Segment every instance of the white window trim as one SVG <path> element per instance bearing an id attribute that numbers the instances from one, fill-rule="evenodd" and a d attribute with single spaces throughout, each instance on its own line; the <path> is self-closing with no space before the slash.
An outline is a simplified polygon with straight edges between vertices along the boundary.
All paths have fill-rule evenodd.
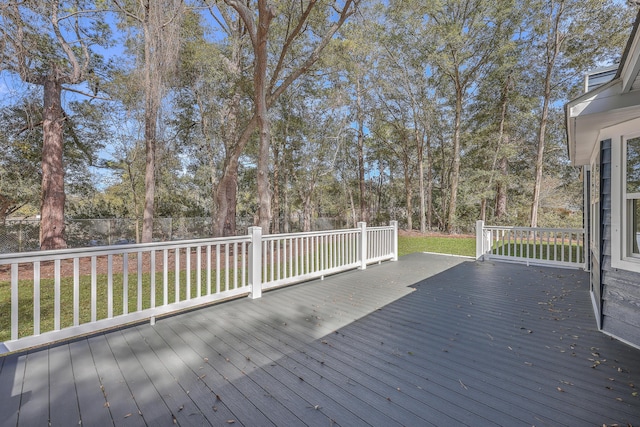
<path id="1" fill-rule="evenodd" d="M 626 256 L 627 237 L 625 231 L 627 227 L 626 218 L 627 205 L 624 190 L 626 183 L 624 172 L 626 165 L 623 161 L 625 154 L 623 150 L 624 140 L 640 136 L 640 117 L 601 130 L 599 137 L 600 142 L 611 138 L 611 263 L 611 267 L 640 273 L 640 258 Z"/>

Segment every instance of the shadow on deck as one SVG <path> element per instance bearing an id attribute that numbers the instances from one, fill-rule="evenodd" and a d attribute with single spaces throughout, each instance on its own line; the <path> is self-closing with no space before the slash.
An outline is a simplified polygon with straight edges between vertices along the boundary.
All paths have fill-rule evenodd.
<path id="1" fill-rule="evenodd" d="M 43 349 L 0 357 L 0 426 L 71 425 L 205 425 L 289 426 L 496 425 L 640 425 L 640 351 L 597 332 L 588 292 L 588 274 L 581 271 L 473 261 L 467 259 L 415 253 L 400 260 L 266 293 L 260 300 L 241 299 L 158 320 L 155 326 L 144 324 Z"/>

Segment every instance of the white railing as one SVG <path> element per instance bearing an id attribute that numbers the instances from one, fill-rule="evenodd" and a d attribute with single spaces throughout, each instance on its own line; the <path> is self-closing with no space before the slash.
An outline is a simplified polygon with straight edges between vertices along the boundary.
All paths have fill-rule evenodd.
<path id="1" fill-rule="evenodd" d="M 545 228 L 517 227 L 485 226 L 483 221 L 476 221 L 476 258 L 518 262 L 527 264 L 544 265 L 586 269 L 585 256 L 585 234 L 583 229 Z"/>
<path id="2" fill-rule="evenodd" d="M 0 341 L 0 353 L 22 349 L 146 319 L 155 322 L 155 317 L 184 309 L 244 295 L 257 299 L 263 290 L 300 282 L 355 268 L 365 269 L 368 264 L 385 260 L 397 260 L 397 222 L 393 221 L 390 226 L 369 228 L 362 222 L 355 229 L 262 236 L 260 227 L 251 227 L 245 236 L 181 241 L 8 254 L 0 256 L 0 334 L 6 334 Z"/>

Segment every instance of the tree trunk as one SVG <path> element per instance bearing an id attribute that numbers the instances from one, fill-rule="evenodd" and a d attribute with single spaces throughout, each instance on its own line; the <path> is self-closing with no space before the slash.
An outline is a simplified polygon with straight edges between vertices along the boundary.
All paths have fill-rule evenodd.
<path id="1" fill-rule="evenodd" d="M 237 179 L 238 173 L 239 157 L 244 147 L 242 141 L 238 141 L 238 119 L 240 107 L 240 96 L 236 94 L 232 98 L 230 103 L 227 117 L 228 129 L 224 138 L 225 150 L 225 154 L 224 165 L 222 171 L 222 175 L 218 184 L 214 189 L 215 192 L 214 197 L 216 208 L 213 217 L 213 229 L 214 237 L 233 236 L 236 234 Z"/>
<path id="2" fill-rule="evenodd" d="M 155 174 L 156 152 L 156 130 L 157 110 L 149 105 L 145 113 L 145 198 L 143 215 L 142 238 L 142 243 L 147 243 L 152 242 L 154 214 L 155 188 Z"/>
<path id="3" fill-rule="evenodd" d="M 138 195 L 136 188 L 133 169 L 131 163 L 132 162 L 126 162 L 127 172 L 129 179 L 129 183 L 131 188 L 131 192 L 133 200 L 133 209 L 135 216 L 135 223 L 136 243 L 141 243 L 140 230 L 140 209 Z"/>
<path id="4" fill-rule="evenodd" d="M 289 194 L 289 175 L 288 168 L 284 168 L 284 202 L 283 217 L 284 215 L 283 222 L 283 228 L 285 233 L 290 233 L 290 217 Z"/>
<path id="5" fill-rule="evenodd" d="M 243 144 L 249 140 L 249 135 L 241 134 L 247 139 L 239 140 L 240 131 L 239 126 L 241 102 L 242 98 L 240 93 L 237 89 L 228 105 L 228 111 L 224 111 L 223 115 L 220 119 L 226 123 L 223 140 L 225 151 L 224 165 L 218 186 L 213 188 L 216 208 L 213 215 L 213 232 L 215 237 L 232 236 L 236 234 L 237 180 L 238 174 L 239 156 L 244 148 Z M 242 39 L 244 27 L 239 20 L 233 28 L 231 40 L 231 59 L 227 65 L 234 81 L 242 81 L 243 44 Z"/>
<path id="6" fill-rule="evenodd" d="M 310 197 L 311 191 L 308 195 L 303 198 L 303 227 L 302 232 L 311 232 L 311 208 L 312 202 Z"/>
<path id="7" fill-rule="evenodd" d="M 216 200 L 217 210 L 214 219 L 214 237 L 233 236 L 236 234 L 236 211 L 237 189 L 238 163 L 238 158 L 235 156 L 230 156 L 225 160 L 225 164 L 223 168 L 223 173 L 217 188 L 216 195 Z"/>
<path id="8" fill-rule="evenodd" d="M 543 103 L 538 132 L 538 144 L 536 161 L 535 180 L 531 209 L 530 224 L 531 227 L 536 227 L 538 220 L 538 213 L 542 180 L 546 134 L 546 130 L 548 121 L 549 107 L 551 99 L 551 81 L 556 60 L 560 52 L 560 49 L 564 40 L 560 31 L 560 25 L 561 19 L 565 10 L 565 3 L 561 1 L 558 9 L 553 17 L 553 26 L 547 34 L 546 47 L 546 68 L 544 84 Z"/>
<path id="9" fill-rule="evenodd" d="M 273 149 L 274 155 L 273 189 L 273 198 L 272 203 L 274 219 L 272 223 L 273 231 L 274 235 L 280 233 L 280 187 L 279 183 L 280 177 L 280 152 L 278 144 L 275 144 Z"/>
<path id="10" fill-rule="evenodd" d="M 501 173 L 501 176 L 497 183 L 496 190 L 496 211 L 495 216 L 498 221 L 503 219 L 507 212 L 507 181 L 508 163 L 507 159 L 504 155 L 499 162 L 499 169 Z"/>
<path id="11" fill-rule="evenodd" d="M 358 157 L 358 176 L 360 199 L 360 221 L 367 222 L 369 221 L 366 199 L 364 152 L 364 115 L 362 112 L 363 107 L 362 102 L 360 82 L 360 78 L 357 78 L 356 98 L 357 104 L 357 122 L 358 128 L 357 143 L 358 151 L 357 149 Z"/>
<path id="12" fill-rule="evenodd" d="M 538 133 L 538 143 L 535 173 L 535 181 L 531 208 L 530 225 L 532 227 L 537 227 L 539 205 L 540 201 L 540 193 L 542 181 L 546 132 L 548 117 L 549 105 L 551 93 L 551 77 L 552 65 L 548 63 L 545 81 L 545 89 L 543 101 L 543 106 L 540 118 Z"/>
<path id="13" fill-rule="evenodd" d="M 267 0 L 258 0 L 258 9 L 259 13 L 257 29 L 257 35 L 254 50 L 255 54 L 254 73 L 255 107 L 255 111 L 259 133 L 259 146 L 257 172 L 257 185 L 259 209 L 258 213 L 259 221 L 258 225 L 262 228 L 262 233 L 267 235 L 270 231 L 271 213 L 271 196 L 269 186 L 270 141 L 271 137 L 267 101 L 267 78 L 266 74 L 268 57 L 267 44 L 270 22 L 276 14 L 268 4 Z"/>
<path id="14" fill-rule="evenodd" d="M 357 225 L 357 216 L 354 202 L 353 193 L 348 183 L 345 183 L 345 187 L 348 194 L 348 195 L 350 206 L 352 225 L 355 228 Z"/>
<path id="15" fill-rule="evenodd" d="M 63 162 L 63 119 L 61 100 L 62 83 L 56 78 L 57 70 L 54 69 L 44 82 L 43 142 L 42 155 L 42 183 L 41 206 L 40 246 L 42 250 L 67 248 L 64 236 L 65 227 L 64 220 L 65 193 L 64 186 L 64 178 L 65 174 Z"/>
<path id="16" fill-rule="evenodd" d="M 426 140 L 427 164 L 427 185 L 426 192 L 427 197 L 426 216 L 426 220 L 428 229 L 432 228 L 433 197 L 433 166 L 432 168 L 433 157 L 431 151 L 431 138 L 429 133 Z"/>
<path id="17" fill-rule="evenodd" d="M 511 81 L 511 76 L 509 75 L 506 80 L 502 92 L 500 121 L 498 127 L 498 136 L 491 166 L 489 181 L 487 185 L 486 193 L 489 193 L 493 188 L 493 182 L 499 155 L 503 144 L 503 141 L 507 139 L 504 135 L 504 131 L 506 122 L 507 115 L 508 97 Z M 487 196 L 483 196 L 481 203 L 481 207 L 480 218 L 482 221 L 486 221 Z M 506 157 L 503 156 L 500 161 L 502 166 L 502 161 L 506 162 Z M 497 194 L 496 196 L 496 206 L 497 204 Z M 506 170 L 506 163 L 505 165 L 505 172 Z"/>
<path id="18" fill-rule="evenodd" d="M 457 195 L 459 181 L 460 165 L 460 141 L 462 105 L 463 89 L 457 85 L 456 94 L 455 119 L 454 124 L 453 147 L 453 156 L 451 176 L 450 195 L 448 215 L 445 227 L 446 232 L 451 233 L 454 229 L 456 221 Z"/>
<path id="19" fill-rule="evenodd" d="M 405 192 L 406 204 L 407 226 L 407 230 L 412 230 L 413 227 L 412 222 L 412 209 L 413 211 L 412 202 L 412 193 L 411 178 L 409 170 L 408 159 L 405 159 L 404 178 Z"/>
<path id="20" fill-rule="evenodd" d="M 417 152 L 417 158 L 419 178 L 420 207 L 420 229 L 421 233 L 425 233 L 426 229 L 426 223 L 425 212 L 426 208 L 425 203 L 425 196 L 424 173 L 424 149 L 423 138 L 420 136 L 418 131 L 416 130 L 415 134 L 416 138 Z"/>
<path id="21" fill-rule="evenodd" d="M 150 4 L 148 1 L 145 5 L 145 11 L 142 21 L 144 36 L 144 77 L 145 99 L 144 122 L 145 129 L 144 133 L 145 139 L 145 175 L 144 179 L 145 187 L 145 195 L 143 215 L 141 243 L 148 243 L 152 241 L 153 229 L 155 193 L 155 171 L 157 116 L 159 107 L 159 77 L 158 73 L 152 73 L 152 67 L 153 55 L 158 53 L 153 53 L 152 33 L 149 12 Z"/>
<path id="22" fill-rule="evenodd" d="M 482 197 L 480 207 L 480 220 L 485 221 L 486 221 L 486 211 L 487 199 L 486 197 Z"/>

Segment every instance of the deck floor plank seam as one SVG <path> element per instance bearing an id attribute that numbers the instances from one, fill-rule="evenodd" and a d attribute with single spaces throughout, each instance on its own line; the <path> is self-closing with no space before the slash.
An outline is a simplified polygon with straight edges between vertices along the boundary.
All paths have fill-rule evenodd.
<path id="1" fill-rule="evenodd" d="M 48 424 L 50 419 L 50 399 L 49 376 L 48 348 L 41 351 L 27 352 L 25 359 L 24 380 L 22 387 L 21 399 L 18 420 L 21 425 L 29 425 Z"/>
<path id="2" fill-rule="evenodd" d="M 268 340 L 263 336 L 255 336 L 256 329 L 244 330 L 242 324 L 236 329 L 227 331 L 229 339 L 233 339 L 239 342 L 243 342 L 247 335 L 252 334 L 253 338 L 249 344 L 255 351 L 253 355 L 262 361 L 262 366 L 269 366 L 268 372 L 275 378 L 282 382 L 284 386 L 289 388 L 311 404 L 310 408 L 321 412 L 325 415 L 332 425 L 342 425 L 346 426 L 367 425 L 362 419 L 357 417 L 338 401 L 321 389 L 311 386 L 308 381 L 301 381 L 299 376 L 304 375 L 298 371 L 289 371 L 281 364 L 281 359 L 288 357 L 275 340 Z M 242 333 L 241 336 L 234 335 Z"/>
<path id="3" fill-rule="evenodd" d="M 107 406 L 111 414 L 113 422 L 116 426 L 142 426 L 146 425 L 145 421 L 140 415 L 140 409 L 137 402 L 133 397 L 132 392 L 117 362 L 116 356 L 113 352 L 106 335 L 100 334 L 89 339 L 88 342 L 100 380 Z"/>
<path id="4" fill-rule="evenodd" d="M 130 328 L 123 332 L 123 336 L 128 346 L 139 361 L 144 374 L 142 377 L 149 384 L 153 385 L 156 393 L 164 403 L 168 409 L 171 417 L 161 421 L 157 424 L 164 424 L 175 423 L 181 425 L 212 425 L 196 406 L 196 412 L 191 411 L 193 402 L 188 394 L 184 393 L 184 391 L 165 367 L 160 360 L 158 356 L 148 345 L 139 333 L 137 328 Z M 156 424 L 156 422 L 150 421 L 149 424 Z"/>
<path id="5" fill-rule="evenodd" d="M 236 418 L 224 402 L 218 400 L 215 394 L 202 379 L 204 374 L 198 372 L 200 367 L 193 369 L 185 364 L 173 349 L 172 344 L 166 340 L 166 335 L 161 335 L 156 328 L 147 325 L 137 327 L 139 333 L 156 354 L 163 364 L 165 368 L 178 384 L 183 392 L 196 407 L 198 412 L 194 413 L 189 406 L 178 410 L 186 410 L 190 417 L 196 414 L 205 416 L 209 423 L 215 425 L 221 425 Z"/>
<path id="6" fill-rule="evenodd" d="M 236 421 L 240 424 L 267 426 L 274 424 L 251 402 L 246 400 L 245 395 L 215 367 L 218 365 L 214 360 L 212 352 L 206 349 L 205 343 L 201 342 L 185 341 L 186 336 L 176 332 L 170 324 L 162 322 L 158 322 L 155 327 L 168 342 L 171 348 L 182 361 L 211 392 L 215 396 L 214 405 L 223 404 L 233 416 L 226 421 Z"/>
<path id="7" fill-rule="evenodd" d="M 395 336 L 402 332 L 395 332 L 382 336 L 385 345 L 398 348 L 397 357 L 405 357 L 407 364 L 403 369 L 409 369 L 409 365 L 416 364 L 427 370 L 423 373 L 433 381 L 436 376 L 440 377 L 443 384 L 449 383 L 457 386 L 461 382 L 466 386 L 465 390 L 470 389 L 475 385 L 485 388 L 482 395 L 478 396 L 485 404 L 509 402 L 520 407 L 522 412 L 526 411 L 527 404 L 535 403 L 543 405 L 557 417 L 555 421 L 561 421 L 561 417 L 565 416 L 562 404 L 549 404 L 548 399 L 542 397 L 538 398 L 536 394 L 528 395 L 526 391 L 538 390 L 543 386 L 547 386 L 551 392 L 557 393 L 557 387 L 563 384 L 555 380 L 553 387 L 541 382 L 537 372 L 527 376 L 518 373 L 530 368 L 524 363 L 519 363 L 508 366 L 501 357 L 500 362 L 500 367 L 509 373 L 501 374 L 501 369 L 489 368 L 478 362 L 482 359 L 486 361 L 495 359 L 495 354 L 488 352 L 483 355 L 477 352 L 478 348 L 474 347 L 474 356 L 470 358 L 467 352 L 454 353 L 451 348 L 446 348 L 441 344 L 438 351 L 444 356 L 429 358 L 430 354 L 416 347 L 401 347 L 406 341 L 406 337 L 402 335 L 403 339 L 395 340 Z M 461 372 L 465 374 L 464 378 L 443 374 L 441 372 Z M 365 336 L 372 333 L 375 328 L 370 329 L 365 326 L 359 336 Z M 352 329 L 348 329 L 343 332 L 345 336 L 353 338 Z M 413 355 L 423 354 L 423 357 L 406 357 L 409 353 Z M 422 360 L 429 360 L 423 365 L 419 365 Z"/>
<path id="8" fill-rule="evenodd" d="M 246 375 L 273 397 L 280 401 L 286 402 L 289 409 L 305 424 L 318 425 L 332 423 L 332 419 L 317 410 L 310 411 L 318 405 L 316 399 L 305 399 L 298 391 L 300 387 L 288 387 L 280 379 L 271 374 L 271 365 L 277 363 L 254 349 L 255 339 L 250 335 L 244 335 L 242 340 L 233 340 L 230 330 L 241 327 L 241 322 L 230 328 L 218 319 L 213 319 L 209 317 L 204 317 L 200 319 L 192 320 L 207 325 L 216 332 L 209 332 L 210 342 L 216 340 L 218 351 L 225 352 L 230 361 L 236 365 L 248 362 L 255 363 L 258 368 L 244 371 Z M 303 382 L 296 382 L 301 386 L 306 384 Z"/>
<path id="9" fill-rule="evenodd" d="M 131 395 L 140 412 L 131 414 L 130 417 L 140 417 L 148 425 L 165 425 L 165 423 L 173 423 L 172 410 L 147 376 L 143 365 L 137 357 L 125 338 L 125 334 L 129 333 L 129 329 L 125 329 L 116 333 L 107 335 L 107 341 L 115 357 L 116 362 L 129 390 Z"/>
<path id="10" fill-rule="evenodd" d="M 85 424 L 92 424 L 102 426 L 113 425 L 113 419 L 105 396 L 102 390 L 102 386 L 89 345 L 87 340 L 77 340 L 69 344 L 69 348 L 71 356 L 71 362 L 73 365 L 74 381 L 77 392 L 80 418 L 86 420 Z"/>
<path id="11" fill-rule="evenodd" d="M 298 351 L 305 351 L 304 355 L 309 356 L 313 355 L 315 360 L 321 364 L 335 368 L 336 361 L 339 361 L 344 371 L 361 371 L 366 375 L 371 375 L 371 372 L 365 372 L 362 368 L 363 363 L 371 364 L 377 358 L 381 356 L 378 352 L 374 351 L 368 354 L 370 357 L 359 360 L 356 355 L 345 353 L 353 362 L 353 367 L 349 368 L 348 360 L 341 356 L 337 349 L 331 348 L 330 344 L 334 333 L 321 340 L 319 345 L 317 340 L 310 344 L 311 347 L 302 345 L 297 348 Z M 457 405 L 452 413 L 456 419 L 451 419 L 450 416 L 444 415 L 437 420 L 440 423 L 447 422 L 449 423 L 454 422 L 457 424 L 473 421 L 460 416 L 466 412 L 466 409 Z M 376 392 L 381 397 L 394 395 L 397 390 L 398 381 L 393 377 L 389 375 L 389 379 L 394 378 L 394 383 L 389 383 L 388 387 L 392 394 Z M 262 330 L 266 334 L 278 334 L 283 331 L 277 330 Z M 413 388 L 407 388 L 402 393 L 410 393 Z M 332 350 L 323 357 L 322 351 L 328 351 L 327 348 Z M 313 340 L 313 336 L 307 336 L 309 341 Z M 430 406 L 427 402 L 423 402 L 426 406 Z M 514 418 L 508 417 L 512 423 Z M 360 355 L 367 354 L 364 350 Z M 437 413 L 440 409 L 433 408 Z M 397 403 L 395 398 L 391 400 Z M 418 396 L 414 395 L 411 397 L 415 398 Z M 457 382 L 455 386 L 460 386 Z M 474 420 L 477 422 L 477 416 Z M 372 371 L 376 369 L 371 368 Z"/>
<path id="12" fill-rule="evenodd" d="M 307 382 L 320 385 L 318 382 L 322 383 L 321 387 L 324 391 L 330 386 L 329 391 L 325 391 L 327 395 L 340 396 L 340 401 L 349 402 L 349 406 L 353 408 L 354 403 L 358 401 L 361 396 L 354 392 L 351 385 L 342 384 L 343 378 L 336 379 L 335 376 L 331 382 L 326 373 L 318 370 L 296 356 L 297 351 L 285 351 L 285 357 L 278 360 L 278 362 L 299 377 L 301 382 Z M 386 419 L 386 425 L 392 425 L 393 421 L 389 418 L 375 406 L 364 403 L 356 405 L 358 410 L 356 414 L 369 423 L 377 421 L 384 424 Z M 285 342 L 280 343 L 289 347 L 293 350 L 296 348 L 292 345 L 290 338 Z M 257 319 L 256 324 L 260 323 L 261 319 Z M 339 418 L 336 422 L 340 423 Z M 278 337 L 273 339 L 277 341 Z"/>
<path id="13" fill-rule="evenodd" d="M 265 371 L 263 366 L 259 365 L 254 353 L 249 353 L 231 345 L 224 340 L 225 331 L 224 324 L 217 324 L 213 321 L 201 322 L 194 316 L 185 325 L 191 325 L 202 331 L 200 336 L 210 344 L 211 348 L 224 356 L 226 362 L 231 364 L 254 383 L 267 399 L 286 403 L 280 410 L 284 412 L 284 407 L 301 422 L 306 424 L 310 416 L 317 422 L 329 422 L 326 417 L 318 417 L 320 413 L 311 413 L 307 410 L 313 404 L 302 399 L 298 395 L 287 388 Z M 284 425 L 295 421 L 295 419 L 284 419 L 280 420 L 274 419 L 274 423 L 278 425 Z M 214 329 L 215 333 L 208 330 Z"/>
<path id="14" fill-rule="evenodd" d="M 222 376 L 231 386 L 235 386 L 245 399 L 250 402 L 267 418 L 276 425 L 295 425 L 301 422 L 286 406 L 276 400 L 264 389 L 247 376 L 244 372 L 257 367 L 250 361 L 244 360 L 246 366 L 242 367 L 235 364 L 239 361 L 230 359 L 235 356 L 229 348 L 221 348 L 219 341 L 206 341 L 197 333 L 189 327 L 190 319 L 186 319 L 179 324 L 174 323 L 170 326 L 175 332 L 187 338 L 191 342 L 197 342 L 199 347 L 205 352 L 209 353 L 208 363 L 216 367 Z M 204 328 L 200 332 L 206 332 Z"/>
<path id="15" fill-rule="evenodd" d="M 306 362 L 305 358 L 301 358 L 294 355 L 295 353 L 299 353 L 302 347 L 302 351 L 309 349 L 308 345 L 304 344 L 295 344 L 296 351 L 288 354 L 287 356 L 291 358 L 295 361 L 301 365 L 303 365 L 307 368 L 319 375 L 321 375 L 325 378 L 331 380 L 334 384 L 338 385 L 343 378 L 338 371 L 338 377 L 327 375 L 326 369 L 330 369 L 328 368 L 320 370 L 314 369 Z M 415 419 L 407 420 L 408 421 L 412 421 L 413 425 L 416 421 Z M 252 323 L 259 323 L 259 317 L 256 322 Z M 254 337 L 251 341 L 255 340 L 258 337 Z M 289 342 L 298 342 L 294 340 Z M 372 407 L 375 409 L 378 405 Z M 243 325 L 239 325 L 240 329 Z M 255 329 L 259 326 L 254 326 Z M 349 377 L 344 376 L 345 379 Z M 351 377 L 350 379 L 352 382 L 353 380 Z M 387 411 L 384 413 L 388 415 Z M 246 334 L 249 334 L 248 330 Z M 344 388 L 346 387 L 341 387 Z"/>
<path id="16" fill-rule="evenodd" d="M 24 362 L 20 362 L 27 356 L 14 354 L 2 358 L 2 368 L 0 372 L 0 413 L 3 414 L 0 418 L 0 426 L 16 426 L 18 422 L 18 416 L 22 394 L 22 382 L 16 380 L 20 377 L 19 370 L 21 366 L 24 373 Z"/>
<path id="17" fill-rule="evenodd" d="M 49 349 L 49 377 L 50 389 L 55 392 L 50 392 L 50 422 L 52 426 L 66 426 L 79 425 L 81 421 L 79 410 L 79 403 L 75 381 L 68 380 L 75 378 L 69 346 L 60 346 Z M 65 396 L 63 400 L 55 397 L 59 395 Z"/>

